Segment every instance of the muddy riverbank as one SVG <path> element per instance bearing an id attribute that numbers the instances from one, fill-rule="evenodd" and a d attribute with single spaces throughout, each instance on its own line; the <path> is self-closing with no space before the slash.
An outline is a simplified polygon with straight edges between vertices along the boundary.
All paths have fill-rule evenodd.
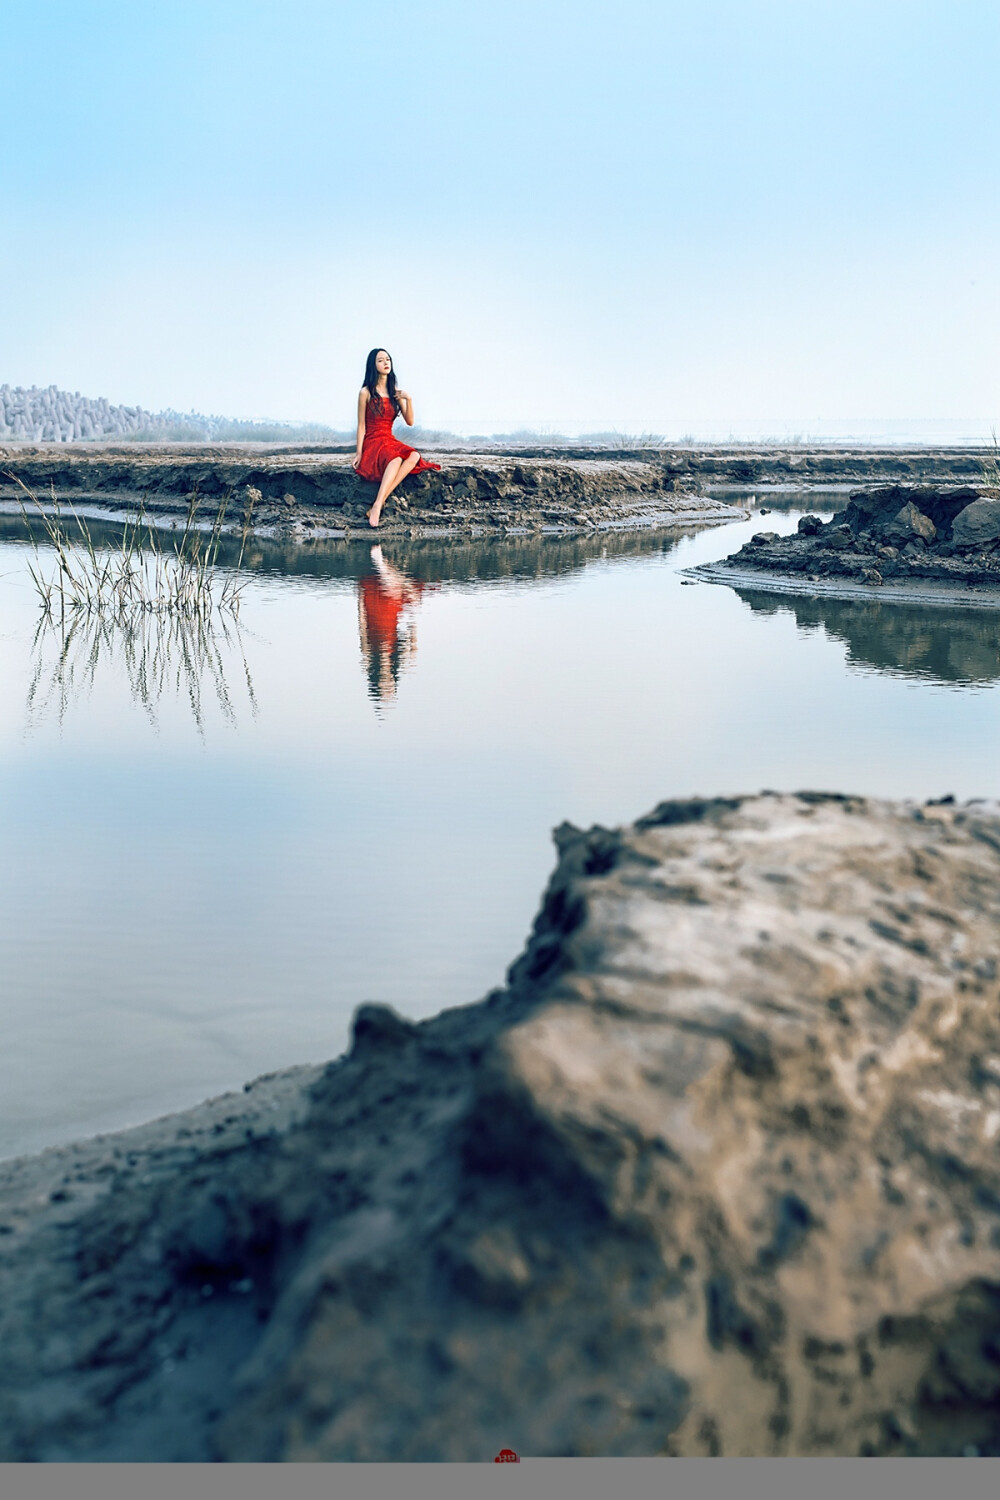
<path id="1" fill-rule="evenodd" d="M 749 488 L 830 487 L 891 481 L 950 483 L 975 481 L 982 473 L 984 450 L 849 450 L 788 448 L 648 449 L 539 448 L 428 453 L 442 468 L 409 479 L 389 502 L 381 530 L 389 534 L 454 534 L 472 530 L 500 533 L 645 526 L 690 520 L 730 520 L 740 512 L 730 503 Z M 254 526 L 267 534 L 301 536 L 312 531 L 339 537 L 363 528 L 375 488 L 355 476 L 349 449 L 268 446 L 10 445 L 0 449 L 0 504 L 9 509 L 22 494 L 18 482 L 43 500 L 52 497 L 109 513 L 141 505 L 151 517 L 177 517 L 197 495 L 201 514 L 214 515 L 224 500 L 235 525 L 245 512 L 249 492 L 255 492 Z"/>
<path id="2" fill-rule="evenodd" d="M 353 473 L 350 452 L 201 450 L 23 450 L 0 461 L 0 503 L 17 503 L 23 485 L 41 500 L 57 499 L 100 510 L 123 510 L 141 505 L 150 518 L 180 517 L 195 496 L 201 517 L 213 517 L 224 504 L 232 526 L 240 527 L 251 503 L 254 529 L 266 534 L 303 539 L 310 534 L 337 538 L 368 530 L 365 519 L 376 489 Z M 438 453 L 441 472 L 427 471 L 405 482 L 388 503 L 380 529 L 381 535 L 460 535 L 470 531 L 501 534 L 627 528 L 693 520 L 720 521 L 735 519 L 741 512 L 723 499 L 702 495 L 686 476 L 647 456 L 493 455 Z"/>
<path id="3" fill-rule="evenodd" d="M 502 990 L 417 1025 L 378 1005 L 357 1011 L 350 1053 L 326 1066 L 292 1070 L 153 1125 L 8 1163 L 0 1169 L 0 1456 L 7 1460 L 489 1461 L 501 1445 L 526 1454 L 951 1454 L 1000 1452 L 1000 1248 L 998 951 L 1000 815 L 993 804 L 905 803 L 806 793 L 667 802 L 625 829 L 557 830 L 558 860 L 527 945 Z"/>
<path id="4" fill-rule="evenodd" d="M 853 492 L 846 506 L 825 522 L 817 515 L 802 516 L 794 536 L 759 531 L 737 552 L 720 562 L 692 570 L 692 576 L 736 584 L 752 584 L 795 592 L 825 591 L 845 596 L 878 588 L 882 596 L 930 603 L 957 602 L 995 606 L 1000 597 L 1000 491 L 982 486 L 934 488 L 894 485 Z"/>

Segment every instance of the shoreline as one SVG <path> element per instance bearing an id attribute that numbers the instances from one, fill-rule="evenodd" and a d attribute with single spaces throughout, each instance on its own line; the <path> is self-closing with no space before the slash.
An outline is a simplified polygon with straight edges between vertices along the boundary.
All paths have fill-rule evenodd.
<path id="1" fill-rule="evenodd" d="M 263 540 L 303 542 L 325 540 L 355 542 L 382 539 L 431 540 L 586 536 L 625 531 L 636 532 L 695 524 L 720 525 L 747 518 L 745 509 L 711 500 L 697 503 L 693 497 L 685 497 L 689 503 L 667 508 L 661 506 L 629 507 L 621 514 L 546 522 L 534 517 L 531 523 L 496 523 L 483 516 L 454 517 L 445 523 L 408 515 L 384 515 L 378 528 L 370 528 L 363 520 L 337 525 L 324 513 L 301 508 L 292 519 L 280 518 L 251 526 L 247 534 Z M 135 505 L 101 505 L 101 496 L 90 495 L 67 501 L 73 508 L 81 518 L 116 525 L 133 524 L 141 515 L 143 524 L 157 531 L 176 531 L 185 518 L 182 510 L 164 507 L 152 512 L 142 496 L 134 496 Z M 24 513 L 16 501 L 0 498 L 0 515 L 20 519 Z M 239 520 L 222 524 L 220 534 L 232 540 L 243 533 Z M 213 520 L 196 520 L 194 529 L 211 532 Z M 46 514 L 55 514 L 58 506 L 44 502 L 40 509 Z"/>
<path id="2" fill-rule="evenodd" d="M 713 564 L 703 564 L 681 570 L 683 576 L 699 582 L 747 588 L 777 595 L 792 595 L 801 597 L 925 604 L 932 607 L 960 605 L 966 609 L 1000 610 L 1000 582 L 970 586 L 959 583 L 927 581 L 917 579 L 903 583 L 855 582 L 848 578 L 831 577 L 812 581 L 795 574 L 741 568 L 722 562 Z"/>

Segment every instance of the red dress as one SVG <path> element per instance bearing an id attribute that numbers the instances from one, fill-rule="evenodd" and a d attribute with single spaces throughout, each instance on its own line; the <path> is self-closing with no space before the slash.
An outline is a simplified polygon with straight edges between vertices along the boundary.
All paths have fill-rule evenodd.
<path id="1" fill-rule="evenodd" d="M 365 421 L 365 432 L 361 460 L 356 471 L 360 477 L 375 483 L 380 481 L 389 462 L 396 458 L 406 459 L 415 450 L 394 438 L 392 428 L 397 413 L 394 406 L 388 399 L 383 400 L 377 397 L 370 397 L 366 406 Z M 421 458 L 411 472 L 416 473 L 426 470 L 440 470 L 441 466 Z"/>

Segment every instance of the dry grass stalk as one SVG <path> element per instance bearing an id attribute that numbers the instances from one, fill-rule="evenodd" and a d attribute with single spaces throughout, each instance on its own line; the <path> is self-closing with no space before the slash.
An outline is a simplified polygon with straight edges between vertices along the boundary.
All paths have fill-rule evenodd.
<path id="1" fill-rule="evenodd" d="M 989 458 L 982 464 L 983 479 L 986 486 L 995 489 L 1000 489 L 1000 445 L 998 441 L 996 429 L 992 429 L 992 436 L 993 451 Z"/>
<path id="2" fill-rule="evenodd" d="M 53 489 L 48 508 L 13 474 L 5 475 L 19 488 L 22 514 L 29 527 L 35 558 L 28 568 L 45 615 L 65 620 L 75 615 L 97 616 L 124 625 L 150 614 L 206 620 L 220 610 L 236 617 L 246 582 L 240 574 L 255 507 L 261 501 L 260 491 L 248 486 L 243 510 L 239 556 L 234 569 L 219 569 L 218 560 L 231 493 L 224 498 L 207 533 L 198 523 L 198 493 L 191 494 L 181 535 L 168 547 L 141 507 L 135 518 L 125 523 L 118 546 L 96 545 L 85 518 L 69 503 L 67 516 Z M 47 573 L 42 551 L 31 526 L 32 515 L 41 520 L 45 540 L 55 553 L 55 570 Z"/>

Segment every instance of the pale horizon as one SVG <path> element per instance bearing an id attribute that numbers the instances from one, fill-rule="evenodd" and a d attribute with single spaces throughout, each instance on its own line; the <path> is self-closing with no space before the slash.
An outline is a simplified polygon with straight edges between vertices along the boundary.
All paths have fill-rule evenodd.
<path id="1" fill-rule="evenodd" d="M 432 429 L 425 423 L 414 432 L 437 433 L 467 441 L 478 438 L 511 440 L 518 437 L 574 441 L 583 439 L 610 444 L 617 436 L 628 443 L 645 438 L 667 445 L 745 443 L 914 446 L 996 446 L 998 428 L 988 418 L 922 419 L 898 418 L 806 418 L 720 419 L 709 425 L 675 418 L 669 427 L 641 432 L 602 424 L 596 419 L 532 427 L 526 420 L 505 430 L 485 433 L 447 423 Z M 198 411 L 193 407 L 172 406 L 154 412 L 144 408 L 153 417 L 172 415 L 180 422 L 186 418 L 225 423 L 256 423 L 264 426 L 327 427 L 333 435 L 339 431 L 331 425 L 267 412 L 255 414 Z M 138 403 L 77 391 L 60 393 L 108 402 L 111 406 L 136 410 Z M 3 436 L 2 411 L 0 407 L 0 442 L 31 442 L 35 439 Z M 29 388 L 42 393 L 54 386 L 50 383 Z M 338 434 L 346 440 L 353 434 L 346 425 Z M 239 442 L 234 436 L 210 441 Z M 0 381 L 0 404 L 5 385 Z M 186 441 L 181 438 L 168 438 L 163 441 Z M 81 440 L 99 442 L 103 439 L 87 438 Z M 106 441 L 118 441 L 111 434 Z M 254 441 L 252 433 L 244 440 Z"/>

